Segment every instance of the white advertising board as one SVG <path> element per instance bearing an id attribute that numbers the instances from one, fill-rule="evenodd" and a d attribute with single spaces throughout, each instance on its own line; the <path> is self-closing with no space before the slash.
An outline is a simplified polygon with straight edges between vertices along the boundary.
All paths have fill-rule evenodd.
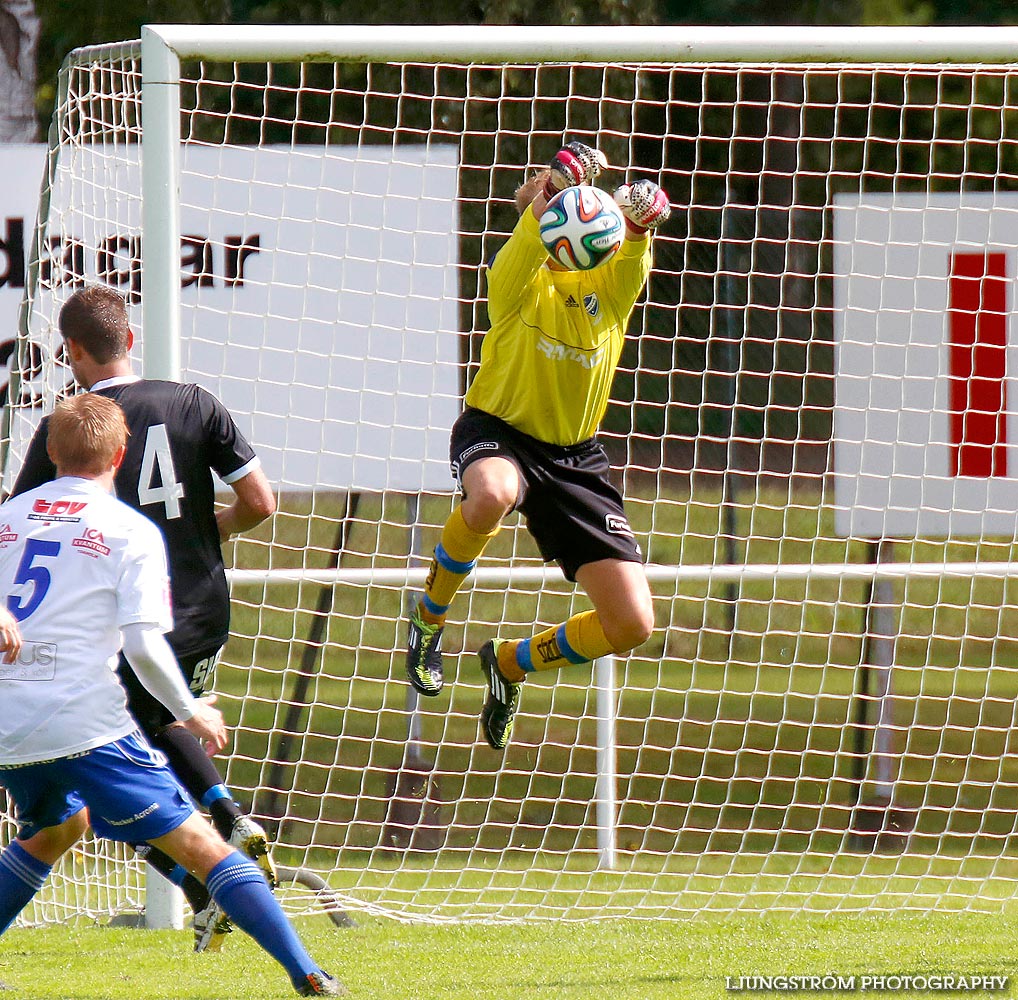
<path id="1" fill-rule="evenodd" d="M 834 469 L 837 530 L 843 535 L 872 538 L 1014 535 L 1018 532 L 1018 334 L 1014 283 L 1018 268 L 1018 193 L 979 194 L 871 195 L 838 196 L 834 208 L 834 296 L 835 374 Z"/>
<path id="2" fill-rule="evenodd" d="M 271 481 L 280 489 L 449 490 L 448 434 L 460 408 L 456 147 L 186 147 L 182 150 L 181 212 L 182 250 L 182 380 L 197 382 L 223 399 L 255 446 Z M 53 195 L 46 283 L 34 307 L 31 335 L 44 353 L 56 347 L 52 326 L 62 301 L 83 281 L 103 280 L 128 295 L 136 338 L 135 367 L 140 372 L 144 331 L 140 301 L 140 165 L 137 147 L 80 151 L 60 166 Z M 24 266 L 15 259 L 27 253 L 45 157 L 43 147 L 0 147 L 0 343 L 14 341 Z"/>

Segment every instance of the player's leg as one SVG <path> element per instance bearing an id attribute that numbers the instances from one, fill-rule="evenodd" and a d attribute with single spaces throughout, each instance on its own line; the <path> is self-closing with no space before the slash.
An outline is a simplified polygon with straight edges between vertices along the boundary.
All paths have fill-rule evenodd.
<path id="1" fill-rule="evenodd" d="M 122 682 L 128 694 L 128 708 L 152 743 L 165 753 L 174 772 L 195 801 L 208 811 L 216 828 L 225 839 L 229 838 L 234 824 L 244 813 L 233 799 L 214 763 L 208 756 L 196 737 L 177 723 L 163 705 L 148 692 L 123 657 L 118 667 Z M 209 687 L 220 652 L 219 647 L 191 655 L 177 656 L 181 671 L 192 693 L 198 698 Z"/>
<path id="2" fill-rule="evenodd" d="M 235 924 L 251 936 L 263 949 L 280 963 L 301 995 L 341 995 L 341 984 L 322 970 L 310 956 L 271 892 L 261 872 L 248 857 L 232 847 L 196 815 L 192 816 L 169 834 L 151 840 L 152 844 L 205 882 L 210 893 Z"/>
<path id="3" fill-rule="evenodd" d="M 235 923 L 251 935 L 264 950 L 283 965 L 297 990 L 312 995 L 337 995 L 338 985 L 317 966 L 307 953 L 273 895 L 260 869 L 246 856 L 228 844 L 199 814 L 163 758 L 137 733 L 101 747 L 73 761 L 75 788 L 88 806 L 96 835 L 119 841 L 146 842 L 206 883 L 211 895 Z"/>
<path id="4" fill-rule="evenodd" d="M 278 886 L 278 879 L 269 851 L 268 839 L 262 827 L 245 815 L 225 784 L 216 766 L 196 737 L 174 721 L 171 715 L 145 688 L 122 658 L 119 667 L 122 682 L 128 693 L 128 706 L 152 744 L 165 754 L 173 771 L 196 803 L 208 810 L 213 823 L 223 838 L 245 852 L 260 866 L 271 885 Z M 193 654 L 178 656 L 178 663 L 191 691 L 200 697 L 211 684 L 220 649 L 216 647 Z M 175 865 L 157 851 L 149 851 L 146 860 L 183 889 L 194 912 L 201 913 L 208 901 L 202 888 L 177 870 Z"/>
<path id="5" fill-rule="evenodd" d="M 520 477 L 516 465 L 503 457 L 481 459 L 467 467 L 462 474 L 463 499 L 446 522 L 429 572 L 421 605 L 421 615 L 428 621 L 442 623 L 453 598 L 489 542 L 498 531 L 504 518 L 515 508 L 520 491 Z"/>
<path id="6" fill-rule="evenodd" d="M 196 738 L 179 724 L 174 723 L 157 729 L 150 737 L 152 744 L 165 753 L 172 769 L 193 799 L 208 810 L 217 830 L 224 839 L 256 862 L 270 886 L 278 887 L 278 876 L 270 853 L 267 835 L 262 827 L 243 813 L 221 780 L 218 770 Z M 162 872 L 168 863 L 171 867 L 166 876 L 179 885 L 192 909 L 195 946 L 197 952 L 219 950 L 231 929 L 229 921 L 204 884 L 182 866 L 175 863 L 157 848 L 152 847 L 147 859 Z"/>
<path id="7" fill-rule="evenodd" d="M 524 681 L 531 673 L 584 664 L 610 653 L 624 654 L 646 641 L 653 629 L 653 604 L 636 541 L 625 515 L 621 497 L 609 481 L 607 457 L 596 441 L 565 448 L 534 444 L 525 456 L 532 467 L 532 483 L 521 509 L 545 559 L 559 562 L 567 579 L 579 582 L 595 607 L 523 640 L 491 640 L 480 649 L 479 656 L 488 687 L 481 718 L 484 734 L 493 749 L 502 749 L 508 744 Z"/>
<path id="8" fill-rule="evenodd" d="M 521 494 L 521 477 L 517 466 L 500 441 L 501 427 L 488 415 L 469 410 L 457 421 L 453 431 L 451 453 L 464 497 L 447 520 L 433 556 L 422 597 L 410 616 L 406 672 L 413 686 L 425 696 L 439 695 L 444 683 L 441 654 L 441 638 L 446 616 L 453 599 L 487 545 L 498 531 L 505 516 L 515 508 Z"/>
<path id="9" fill-rule="evenodd" d="M 653 610 L 650 592 L 641 566 L 637 563 L 615 560 L 602 560 L 579 567 L 576 578 L 594 605 L 594 610 L 577 613 L 564 622 L 546 629 L 525 640 L 489 640 L 478 653 L 488 689 L 481 717 L 483 731 L 493 749 L 502 749 L 508 744 L 522 692 L 522 685 L 529 674 L 584 664 L 611 653 L 625 654 L 645 642 L 653 630 Z"/>
<path id="10" fill-rule="evenodd" d="M 197 738 L 178 725 L 162 704 L 147 691 L 123 657 L 118 666 L 121 681 L 128 695 L 128 707 L 151 743 L 164 753 L 174 773 L 196 803 L 200 804 L 211 788 L 225 787 L 215 765 L 208 757 Z M 165 853 L 152 845 L 134 842 L 133 846 L 144 860 L 163 876 L 181 889 L 193 914 L 194 946 L 198 952 L 219 950 L 231 928 L 228 919 L 209 894 L 203 882 Z M 229 835 L 233 821 L 220 805 L 217 809 L 218 821 Z M 222 797 L 223 803 L 232 801 L 228 794 Z M 190 684 L 193 676 L 188 672 L 184 675 Z"/>
<path id="11" fill-rule="evenodd" d="M 261 867 L 266 878 L 274 887 L 279 884 L 270 854 L 267 836 L 261 826 L 244 814 L 223 782 L 215 765 L 206 753 L 200 742 L 187 730 L 178 724 L 172 724 L 156 731 L 151 737 L 153 744 L 165 753 L 172 768 L 193 798 L 208 811 L 215 827 L 225 840 L 242 850 Z"/>
<path id="12" fill-rule="evenodd" d="M 641 645 L 650 637 L 654 626 L 652 598 L 642 566 L 637 563 L 608 559 L 586 564 L 576 570 L 576 579 L 594 605 L 594 609 L 575 614 L 563 623 L 551 627 L 525 640 L 500 642 L 498 649 L 499 670 L 510 680 L 521 681 L 530 673 L 557 669 L 572 664 L 583 664 L 609 654 L 623 655 Z"/>
<path id="13" fill-rule="evenodd" d="M 52 765 L 37 764 L 0 771 L 0 784 L 7 789 L 14 803 L 19 824 L 19 834 L 0 854 L 0 934 L 4 933 L 44 884 L 57 860 L 80 839 L 88 828 L 88 815 L 81 798 L 64 788 L 55 775 Z"/>
<path id="14" fill-rule="evenodd" d="M 232 920 L 283 966 L 296 989 L 304 995 L 340 995 L 340 984 L 320 968 L 309 955 L 269 888 L 260 870 L 249 858 L 229 845 L 194 813 L 188 820 L 166 835 L 150 840 L 152 844 L 205 882 L 210 893 Z"/>

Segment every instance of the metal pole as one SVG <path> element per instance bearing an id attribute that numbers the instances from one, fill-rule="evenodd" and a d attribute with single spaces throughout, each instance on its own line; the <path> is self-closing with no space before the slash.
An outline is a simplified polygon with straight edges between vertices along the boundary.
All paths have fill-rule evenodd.
<path id="1" fill-rule="evenodd" d="M 158 35 L 142 27 L 142 257 L 143 372 L 146 377 L 176 380 L 180 374 L 180 287 L 179 158 L 180 140 L 179 111 L 179 59 Z M 146 866 L 145 895 L 145 924 L 150 929 L 179 929 L 183 927 L 183 895 L 178 887 L 153 872 L 152 866 Z"/>
<path id="2" fill-rule="evenodd" d="M 407 494 L 406 509 L 406 522 L 410 528 L 408 566 L 418 566 L 427 565 L 428 561 L 422 553 L 422 533 L 419 521 L 419 495 L 415 493 Z M 407 741 L 405 755 L 416 760 L 420 758 L 421 715 L 419 709 L 419 692 L 411 685 L 407 683 L 405 709 L 408 714 Z M 407 590 L 405 602 L 405 611 L 407 618 L 414 609 L 418 596 L 413 590 Z"/>
<path id="3" fill-rule="evenodd" d="M 149 27 L 142 27 L 142 267 L 143 371 L 147 378 L 177 380 L 180 376 L 180 92 L 179 59 Z"/>
<path id="4" fill-rule="evenodd" d="M 895 618 L 893 584 L 889 579 L 878 576 L 874 582 L 870 634 L 871 663 L 876 671 L 876 697 L 878 701 L 878 716 L 873 738 L 874 774 L 877 797 L 890 803 L 893 796 L 895 764 L 893 757 L 893 717 L 894 711 L 893 672 L 895 639 L 897 630 Z M 878 562 L 893 562 L 893 541 L 883 541 L 878 546 Z"/>
<path id="5" fill-rule="evenodd" d="M 853 750 L 850 800 L 853 807 L 860 802 L 867 769 L 866 746 L 866 727 L 869 714 L 868 707 L 871 696 L 871 621 L 874 596 L 875 577 L 866 581 L 863 612 L 862 635 L 852 739 Z M 875 566 L 878 560 L 878 542 L 872 541 L 867 544 L 868 563 Z"/>
<path id="6" fill-rule="evenodd" d="M 598 868 L 612 871 L 617 865 L 617 759 L 616 726 L 617 704 L 615 677 L 615 657 L 609 654 L 594 661 L 594 674 L 597 708 L 597 775 L 595 789 L 598 855 Z"/>

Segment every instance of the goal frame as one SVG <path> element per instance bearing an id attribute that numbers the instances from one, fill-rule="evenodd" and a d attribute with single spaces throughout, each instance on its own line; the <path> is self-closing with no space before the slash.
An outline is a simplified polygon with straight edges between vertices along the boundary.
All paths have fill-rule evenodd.
<path id="1" fill-rule="evenodd" d="M 555 28 L 520 26 L 351 25 L 343 26 L 215 26 L 168 24 L 143 26 L 141 33 L 143 246 L 142 250 L 143 310 L 146 331 L 143 360 L 146 377 L 175 379 L 180 371 L 179 203 L 180 181 L 180 63 L 182 59 L 279 60 L 314 62 L 429 60 L 466 63 L 475 60 L 565 63 L 588 61 L 778 63 L 826 62 L 957 61 L 1007 62 L 1018 58 L 1018 28 L 938 27 L 746 27 L 572 26 Z"/>
<path id="2" fill-rule="evenodd" d="M 774 28 L 548 27 L 462 26 L 255 26 L 147 25 L 141 33 L 142 128 L 142 273 L 145 292 L 141 305 L 144 319 L 143 372 L 147 378 L 179 379 L 181 366 L 180 225 L 181 60 L 352 62 L 421 60 L 457 63 L 522 60 L 532 63 L 612 62 L 758 64 L 837 63 L 1018 62 L 1018 28 Z M 704 580 L 715 583 L 782 577 L 866 580 L 983 575 L 1006 579 L 1018 575 L 1015 563 L 929 563 L 689 566 L 648 566 L 648 578 L 659 581 Z M 598 756 L 597 813 L 599 868 L 614 868 L 614 664 L 609 659 L 598 663 Z M 400 569 L 300 571 L 299 579 L 323 584 L 384 582 L 418 587 L 426 576 L 423 568 Z M 558 578 L 557 572 L 520 567 L 477 570 L 477 582 L 535 583 Z M 291 579 L 285 571 L 243 571 L 231 572 L 231 581 L 247 583 Z"/>

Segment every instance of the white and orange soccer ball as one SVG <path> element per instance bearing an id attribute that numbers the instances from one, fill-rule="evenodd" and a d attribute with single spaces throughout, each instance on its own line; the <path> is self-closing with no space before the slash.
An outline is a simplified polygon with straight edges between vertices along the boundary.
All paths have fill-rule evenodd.
<path id="1" fill-rule="evenodd" d="M 539 221 L 541 238 L 550 256 L 558 263 L 571 270 L 585 271 L 594 269 L 607 261 L 621 248 L 625 233 L 625 219 L 620 209 L 608 193 L 598 188 L 585 185 L 577 185 L 565 189 L 550 200 Z"/>

